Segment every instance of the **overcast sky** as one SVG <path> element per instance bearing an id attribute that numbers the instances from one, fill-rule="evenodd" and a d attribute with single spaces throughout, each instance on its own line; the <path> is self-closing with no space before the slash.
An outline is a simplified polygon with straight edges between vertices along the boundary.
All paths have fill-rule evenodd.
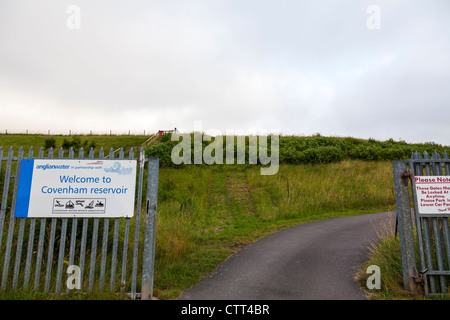
<path id="1" fill-rule="evenodd" d="M 0 132 L 29 132 L 87 133 L 91 130 L 97 133 L 121 132 L 146 133 L 175 128 L 192 132 L 195 121 L 202 121 L 202 129 L 269 130 L 286 134 L 309 135 L 317 133 L 329 136 L 403 140 L 410 142 L 435 142 L 450 146 L 450 1 L 312 0 L 182 0 L 130 1 L 0 0 Z M 367 9 L 375 5 L 379 12 Z"/>

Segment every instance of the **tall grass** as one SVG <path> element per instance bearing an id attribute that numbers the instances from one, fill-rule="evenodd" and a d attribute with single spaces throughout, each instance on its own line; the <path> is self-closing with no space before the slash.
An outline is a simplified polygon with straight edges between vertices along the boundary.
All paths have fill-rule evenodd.
<path id="1" fill-rule="evenodd" d="M 20 262 L 20 267 L 17 274 L 17 290 L 30 298 L 37 298 L 50 297 L 56 291 L 56 277 L 61 239 L 61 231 L 62 219 L 56 219 L 55 230 L 55 241 L 51 247 L 49 241 L 52 219 L 47 219 L 44 228 L 44 242 L 40 266 L 40 273 L 35 273 L 37 262 L 41 223 L 42 219 L 36 219 L 34 235 L 30 240 L 30 221 L 16 218 L 11 248 L 6 291 L 0 294 L 0 299 L 16 296 L 20 297 L 20 293 L 11 291 L 18 243 L 19 225 L 24 221 L 24 231 L 21 255 L 18 258 Z M 98 229 L 97 248 L 94 260 L 91 260 L 91 249 L 93 241 L 93 222 L 90 218 L 88 224 L 84 259 L 83 278 L 80 298 L 97 297 L 102 294 L 108 297 L 119 297 L 126 298 L 126 295 L 115 295 L 119 293 L 126 293 L 131 291 L 131 277 L 133 264 L 132 253 L 134 246 L 134 239 L 135 221 L 131 219 L 129 240 L 126 244 L 128 250 L 124 272 L 126 281 L 123 288 L 121 284 L 122 262 L 122 255 L 124 243 L 123 238 L 125 223 L 125 219 L 120 219 L 117 258 L 115 262 L 116 270 L 114 277 L 114 287 L 110 290 L 112 260 L 111 249 L 113 245 L 114 219 L 110 219 L 107 240 L 107 246 L 110 253 L 106 256 L 104 288 L 100 290 L 99 281 L 102 254 L 101 250 L 105 219 L 99 219 Z M 60 292 L 67 293 L 66 284 L 68 276 L 66 272 L 69 262 L 69 248 L 72 226 L 76 219 L 68 219 L 67 230 L 65 237 L 65 244 L 62 276 L 61 281 Z M 0 270 L 2 270 L 5 263 L 8 230 L 10 222 L 9 218 L 5 223 L 0 250 Z M 25 264 L 29 242 L 31 239 L 32 251 L 29 280 L 25 282 Z M 80 241 L 77 241 L 74 250 L 74 264 L 80 267 L 81 251 Z M 51 276 L 48 290 L 44 290 L 44 283 L 48 262 L 51 266 Z M 91 261 L 94 265 L 94 285 L 92 289 L 87 285 L 90 275 Z M 137 288 L 140 288 L 140 272 L 142 268 L 142 262 L 140 258 L 137 262 Z M 77 232 L 78 240 L 80 239 L 84 219 L 77 219 Z M 143 247 L 143 237 L 142 232 L 138 242 L 139 248 Z M 38 282 L 38 288 L 33 288 L 37 276 Z M 53 249 L 53 254 L 49 260 L 48 252 Z M 141 221 L 141 230 L 145 222 Z M 71 293 L 73 297 L 76 290 Z"/>
<path id="2" fill-rule="evenodd" d="M 395 203 L 392 181 L 392 166 L 390 162 L 370 162 L 347 160 L 340 163 L 315 165 L 281 165 L 278 174 L 273 176 L 261 176 L 259 167 L 226 165 L 218 166 L 186 166 L 182 169 L 164 168 L 160 170 L 155 276 L 155 294 L 162 299 L 173 298 L 211 272 L 218 263 L 240 248 L 275 230 L 304 222 L 336 216 L 393 210 Z"/>
<path id="3" fill-rule="evenodd" d="M 365 161 L 346 158 L 342 161 L 331 163 L 293 165 L 286 161 L 280 165 L 279 173 L 272 176 L 261 176 L 259 166 L 249 165 L 186 165 L 181 168 L 161 167 L 159 177 L 154 288 L 154 295 L 162 300 L 177 297 L 180 293 L 205 277 L 221 262 L 242 247 L 274 231 L 297 224 L 330 217 L 370 212 L 389 211 L 395 207 L 392 178 L 392 165 L 390 161 Z M 97 147 L 109 145 L 114 148 L 125 145 L 121 136 L 116 136 L 117 141 L 94 141 Z M 307 144 L 335 142 L 333 139 L 321 139 L 314 137 L 302 141 Z M 2 135 L 0 145 L 7 146 L 5 139 L 13 136 Z M 65 140 L 63 136 L 56 139 L 57 147 Z M 127 142 L 135 146 L 146 140 L 141 138 L 138 142 Z M 300 153 L 299 141 L 293 141 L 290 146 L 297 146 Z M 130 244 L 132 241 L 134 228 L 130 228 Z M 99 247 L 101 240 L 102 229 L 99 229 Z M 28 137 L 20 137 L 18 144 Z M 33 146 L 39 142 L 29 142 Z M 89 252 L 85 256 L 89 261 Z"/>
<path id="4" fill-rule="evenodd" d="M 389 162 L 370 162 L 345 160 L 340 163 L 298 166 L 294 165 L 282 165 L 277 175 L 269 176 L 260 176 L 257 170 L 248 170 L 248 180 L 256 212 L 261 218 L 271 220 L 295 218 L 320 215 L 331 212 L 353 212 L 358 211 L 367 212 L 381 207 L 391 210 L 395 206 L 392 178 L 392 170 Z"/>
<path id="5" fill-rule="evenodd" d="M 380 211 L 387 211 L 393 209 L 395 198 L 392 192 L 391 162 L 370 162 L 347 160 L 340 163 L 313 165 L 281 165 L 278 174 L 273 176 L 262 176 L 258 166 L 219 165 L 205 166 L 186 166 L 182 169 L 174 168 L 161 168 L 159 178 L 154 289 L 154 295 L 162 300 L 177 297 L 180 293 L 205 277 L 222 261 L 242 247 L 276 230 L 300 223 L 335 216 Z M 133 228 L 131 225 L 129 255 L 132 249 Z M 99 246 L 100 246 L 102 230 L 100 225 Z M 86 258 L 88 264 L 90 255 L 87 251 Z M 110 286 L 107 280 L 104 287 Z M 121 273 L 118 268 L 116 276 Z M 95 266 L 99 266 L 98 259 Z"/>

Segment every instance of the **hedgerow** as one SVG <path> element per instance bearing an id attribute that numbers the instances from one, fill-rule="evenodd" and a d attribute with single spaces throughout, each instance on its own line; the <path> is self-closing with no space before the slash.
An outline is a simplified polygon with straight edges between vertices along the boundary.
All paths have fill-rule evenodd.
<path id="1" fill-rule="evenodd" d="M 308 137 L 298 136 L 279 136 L 279 162 L 287 164 L 313 164 L 338 162 L 347 159 L 352 159 L 370 161 L 397 160 L 408 160 L 415 151 L 422 153 L 427 152 L 430 154 L 435 151 L 442 155 L 449 147 L 431 142 L 419 143 L 407 143 L 404 141 L 395 141 L 391 139 L 384 141 L 380 141 L 373 139 L 364 140 L 351 137 L 327 137 L 317 135 Z M 171 159 L 171 155 L 172 149 L 180 142 L 171 140 L 169 135 L 166 136 L 157 143 L 147 148 L 146 152 L 147 156 L 159 157 L 161 166 L 168 166 L 175 167 L 184 165 L 175 165 Z M 191 163 L 194 163 L 194 139 L 191 135 Z M 246 137 L 245 159 L 247 164 L 249 158 L 248 137 Z M 223 159 L 225 159 L 227 147 L 225 137 L 223 140 Z M 270 156 L 271 153 L 271 144 L 269 136 L 267 146 L 267 151 Z M 202 141 L 202 152 L 210 142 Z M 237 142 L 233 145 L 235 158 L 237 153 Z"/>

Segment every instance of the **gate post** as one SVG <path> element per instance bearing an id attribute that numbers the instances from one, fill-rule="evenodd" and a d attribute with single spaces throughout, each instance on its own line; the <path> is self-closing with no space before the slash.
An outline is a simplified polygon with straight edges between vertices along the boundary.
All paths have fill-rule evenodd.
<path id="1" fill-rule="evenodd" d="M 398 228 L 400 243 L 403 274 L 404 289 L 410 291 L 416 291 L 417 284 L 416 284 L 415 279 L 418 275 L 415 256 L 414 237 L 412 224 L 411 209 L 408 184 L 408 180 L 409 176 L 406 167 L 406 161 L 393 161 L 393 168 L 395 192 L 397 211 Z"/>
<path id="2" fill-rule="evenodd" d="M 146 209 L 145 217 L 144 238 L 143 261 L 142 279 L 141 300 L 151 300 L 153 295 L 154 257 L 155 259 L 155 243 L 156 227 L 157 205 L 158 184 L 159 172 L 159 158 L 148 158 L 148 166 Z"/>

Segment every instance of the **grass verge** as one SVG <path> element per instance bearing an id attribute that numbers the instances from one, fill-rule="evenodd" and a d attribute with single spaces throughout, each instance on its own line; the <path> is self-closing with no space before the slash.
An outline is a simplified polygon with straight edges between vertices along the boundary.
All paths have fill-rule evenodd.
<path id="1" fill-rule="evenodd" d="M 386 232 L 380 235 L 380 240 L 370 246 L 370 258 L 361 267 L 356 274 L 355 279 L 358 283 L 367 293 L 371 300 L 449 300 L 450 298 L 448 295 L 438 295 L 426 297 L 422 288 L 419 287 L 417 292 L 413 293 L 405 290 L 403 287 L 403 280 L 401 254 L 399 237 L 389 232 Z M 380 267 L 380 289 L 368 289 L 367 282 L 373 272 L 367 272 L 368 268 L 373 265 Z M 418 261 L 418 256 L 415 260 Z"/>

